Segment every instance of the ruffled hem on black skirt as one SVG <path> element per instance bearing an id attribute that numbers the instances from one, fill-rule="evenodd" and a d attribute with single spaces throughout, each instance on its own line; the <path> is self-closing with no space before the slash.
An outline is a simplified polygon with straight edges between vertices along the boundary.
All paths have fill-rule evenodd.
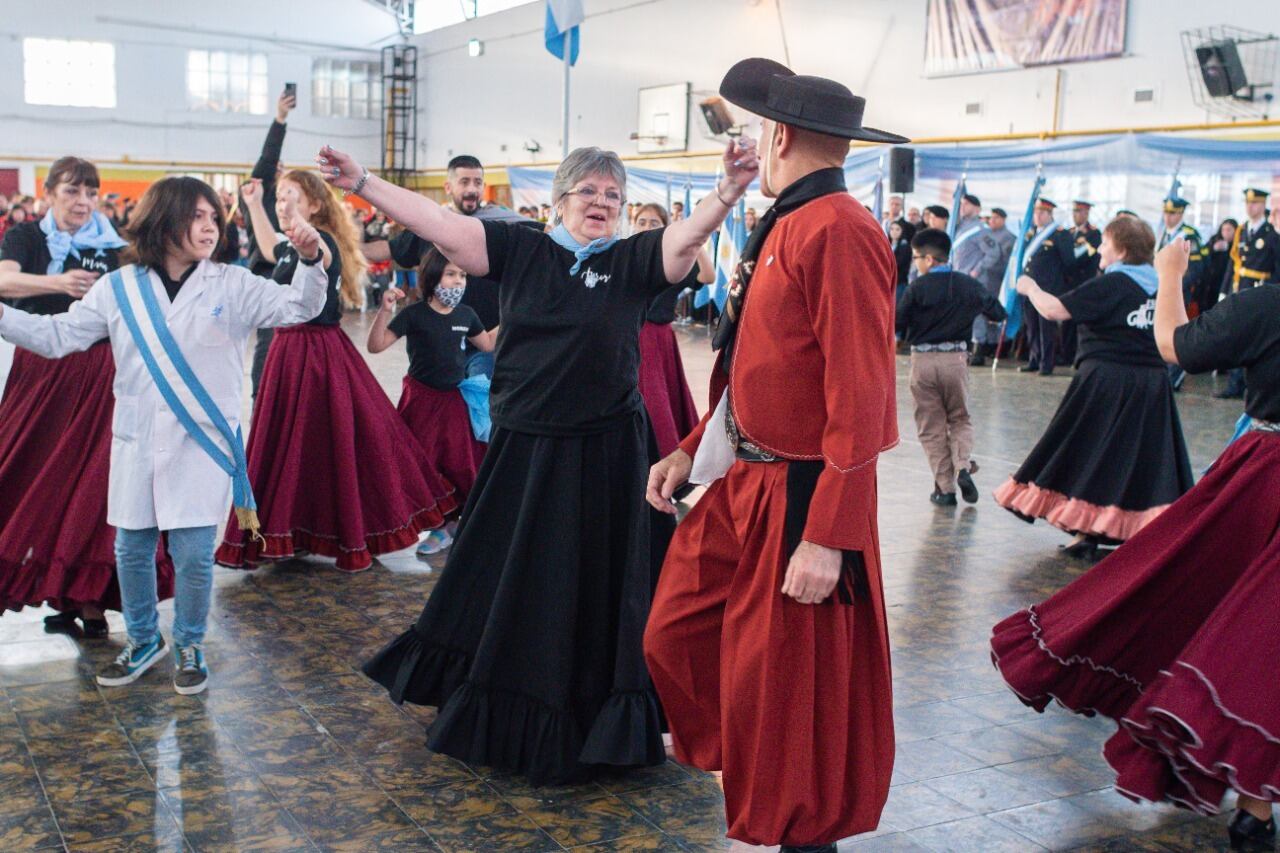
<path id="1" fill-rule="evenodd" d="M 397 638 L 364 665 L 364 673 L 388 689 L 392 700 L 439 707 L 439 714 L 428 735 L 428 747 L 465 762 L 518 772 L 537 785 L 581 782 L 608 768 L 657 765 L 665 760 L 662 711 L 643 661 L 642 642 L 652 591 L 670 533 L 669 520 L 652 516 L 643 500 L 645 473 L 656 451 L 643 412 L 609 432 L 583 436 L 540 436 L 497 430 L 480 471 L 446 567 L 416 626 Z"/>

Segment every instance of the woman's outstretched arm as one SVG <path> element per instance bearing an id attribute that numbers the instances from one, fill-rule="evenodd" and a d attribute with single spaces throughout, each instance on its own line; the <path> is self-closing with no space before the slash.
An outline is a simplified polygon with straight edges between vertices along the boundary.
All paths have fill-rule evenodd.
<path id="1" fill-rule="evenodd" d="M 390 217 L 439 248 L 446 257 L 470 275 L 483 277 L 490 272 L 484 228 L 479 220 L 450 211 L 426 197 L 387 182 L 368 172 L 349 155 L 326 146 L 322 148 L 316 159 L 325 181 L 341 189 L 354 192 Z"/>

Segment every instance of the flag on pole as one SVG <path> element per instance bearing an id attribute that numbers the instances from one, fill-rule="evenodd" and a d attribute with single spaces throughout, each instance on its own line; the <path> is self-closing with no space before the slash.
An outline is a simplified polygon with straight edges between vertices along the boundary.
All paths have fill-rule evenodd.
<path id="1" fill-rule="evenodd" d="M 740 256 L 746 245 L 748 235 L 745 223 L 745 200 L 740 199 L 738 205 L 734 208 L 721 226 L 714 242 L 716 276 L 714 283 L 699 291 L 695 297 L 695 307 L 702 307 L 710 301 L 714 301 L 718 309 L 722 311 L 727 298 L 729 281 Z"/>
<path id="2" fill-rule="evenodd" d="M 565 55 L 565 43 L 567 37 L 570 43 L 570 65 L 575 65 L 579 55 L 580 41 L 579 26 L 585 17 L 581 0 L 547 0 L 544 32 L 545 44 L 548 51 L 563 62 Z"/>
<path id="3" fill-rule="evenodd" d="M 1001 299 L 1008 315 L 1006 330 L 1006 337 L 1012 337 L 1017 334 L 1021 322 L 1019 296 L 1016 290 L 1016 282 L 1023 268 L 1028 242 L 1027 235 L 1029 229 L 1033 229 L 1034 209 L 1045 181 L 1044 175 L 1037 175 L 1022 221 L 1017 240 L 1013 249 L 1003 282 Z"/>
<path id="4" fill-rule="evenodd" d="M 691 214 L 693 209 L 691 199 L 691 176 L 686 179 L 684 187 L 683 206 L 683 217 L 688 218 Z"/>
<path id="5" fill-rule="evenodd" d="M 960 216 L 960 207 L 963 196 L 967 194 L 966 180 L 963 174 L 957 185 L 953 197 L 953 201 L 948 222 L 947 233 L 950 238 L 954 239 Z"/>

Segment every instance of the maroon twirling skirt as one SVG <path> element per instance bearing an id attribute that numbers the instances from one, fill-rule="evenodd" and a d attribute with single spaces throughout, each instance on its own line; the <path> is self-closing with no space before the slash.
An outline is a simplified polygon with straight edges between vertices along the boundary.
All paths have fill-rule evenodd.
<path id="1" fill-rule="evenodd" d="M 644 322 L 639 338 L 640 352 L 639 387 L 657 442 L 660 457 L 664 457 L 674 451 L 680 440 L 689 434 L 698 423 L 699 418 L 685 374 L 677 341 L 670 324 L 657 324 Z"/>
<path id="2" fill-rule="evenodd" d="M 1264 800 L 1280 799 L 1280 526 L 1280 434 L 1250 432 L 1229 447 L 1203 480 L 1118 550 L 1047 601 L 1013 615 L 994 628 L 992 655 L 1003 677 L 1024 702 L 1040 711 L 1053 699 L 1081 714 L 1100 713 L 1120 723 L 1103 752 L 1117 774 L 1116 788 L 1132 798 L 1173 803 L 1206 814 L 1216 813 L 1227 788 Z"/>
<path id="3" fill-rule="evenodd" d="M 403 391 L 397 409 L 418 442 L 431 466 L 457 488 L 457 503 L 464 504 L 472 489 L 487 446 L 475 439 L 466 402 L 458 389 L 438 390 L 407 376 L 403 379 Z"/>
<path id="4" fill-rule="evenodd" d="M 220 564 L 235 568 L 254 567 L 259 561 L 291 557 L 299 550 L 335 558 L 340 571 L 360 571 L 370 567 L 374 555 L 397 551 L 415 544 L 421 531 L 440 526 L 456 505 L 454 489 L 419 451 L 416 440 L 340 326 L 307 326 L 277 330 L 264 366 L 247 447 L 249 473 L 265 543 L 242 532 L 232 511 L 224 540 L 215 557 Z"/>
<path id="5" fill-rule="evenodd" d="M 115 371 L 110 345 L 103 340 L 86 351 L 52 361 L 18 348 L 0 406 L 0 607 L 13 610 L 46 604 L 63 611 L 90 605 L 117 610 L 121 607 L 114 552 L 115 529 L 107 523 L 107 501 L 114 398 L 112 388 Z M 173 596 L 173 564 L 162 551 L 158 556 L 158 593 L 163 600 Z"/>

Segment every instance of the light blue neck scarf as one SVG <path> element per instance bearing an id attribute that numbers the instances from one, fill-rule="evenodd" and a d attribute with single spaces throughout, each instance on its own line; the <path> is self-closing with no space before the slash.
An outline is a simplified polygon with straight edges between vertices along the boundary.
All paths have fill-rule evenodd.
<path id="1" fill-rule="evenodd" d="M 1121 263 L 1113 263 L 1105 269 L 1105 273 L 1121 273 L 1127 276 L 1140 286 L 1149 296 L 1154 296 L 1158 289 L 1158 275 L 1151 264 L 1133 265 Z"/>
<path id="2" fill-rule="evenodd" d="M 53 275 L 62 273 L 68 254 L 80 259 L 80 250 L 95 250 L 124 247 L 126 243 L 117 233 L 106 216 L 97 211 L 93 212 L 88 222 L 73 234 L 59 229 L 54 219 L 51 210 L 40 220 L 39 227 L 46 238 L 46 242 L 51 258 L 46 274 Z"/>
<path id="3" fill-rule="evenodd" d="M 561 223 L 552 230 L 549 235 L 558 245 L 574 253 L 576 260 L 570 271 L 570 275 L 576 275 L 580 269 L 584 261 L 593 255 L 601 253 L 613 246 L 618 240 L 617 236 L 596 239 L 585 245 L 579 243 Z"/>

